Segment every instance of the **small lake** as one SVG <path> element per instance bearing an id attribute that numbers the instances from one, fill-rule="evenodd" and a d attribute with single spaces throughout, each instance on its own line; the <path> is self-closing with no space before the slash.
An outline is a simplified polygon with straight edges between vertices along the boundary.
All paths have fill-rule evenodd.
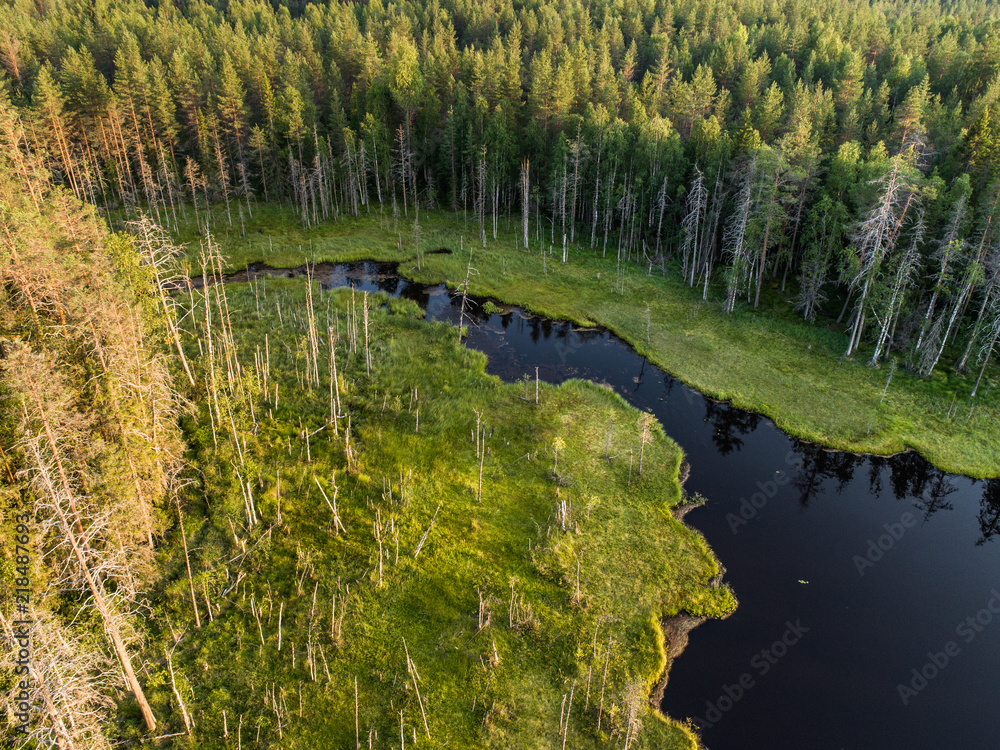
<path id="1" fill-rule="evenodd" d="M 467 345 L 488 355 L 488 371 L 509 381 L 536 374 L 551 384 L 579 377 L 609 384 L 635 407 L 653 412 L 685 452 L 691 469 L 685 490 L 706 496 L 707 504 L 690 512 L 685 520 L 702 532 L 726 569 L 725 578 L 741 603 L 736 613 L 725 621 L 711 621 L 692 631 L 687 651 L 674 662 L 662 706 L 668 715 L 696 720 L 710 750 L 755 750 L 766 747 L 840 750 L 991 749 L 1000 744 L 1000 538 L 1000 480 L 979 481 L 937 470 L 915 453 L 883 458 L 829 451 L 786 435 L 767 419 L 707 398 L 654 367 L 611 333 L 534 316 L 517 309 L 486 315 L 476 306 L 466 313 Z M 314 277 L 326 287 L 349 286 L 415 299 L 433 320 L 458 321 L 460 300 L 442 286 L 424 287 L 399 278 L 391 264 L 318 264 Z M 261 271 L 276 275 L 301 275 L 301 271 Z"/>

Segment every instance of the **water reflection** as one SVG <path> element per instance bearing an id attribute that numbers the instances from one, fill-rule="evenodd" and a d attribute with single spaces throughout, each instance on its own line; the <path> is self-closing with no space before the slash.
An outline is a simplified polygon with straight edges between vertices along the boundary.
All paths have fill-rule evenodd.
<path id="1" fill-rule="evenodd" d="M 742 437 L 756 430 L 760 423 L 761 415 L 738 409 L 725 402 L 719 402 L 709 398 L 705 398 L 706 420 L 713 426 L 712 441 L 724 457 L 734 451 L 739 451 L 745 445 Z"/>
<path id="2" fill-rule="evenodd" d="M 980 539 L 976 541 L 976 546 L 982 546 L 1000 532 L 1000 479 L 991 479 L 986 482 L 978 516 L 981 533 Z"/>
<path id="3" fill-rule="evenodd" d="M 426 309 L 429 303 L 430 297 L 428 293 L 423 287 L 410 283 L 406 283 L 400 293 L 401 298 L 412 300 L 422 309 Z"/>
<path id="4" fill-rule="evenodd" d="M 812 500 L 825 492 L 824 484 L 828 480 L 835 480 L 838 494 L 853 480 L 855 471 L 864 461 L 864 457 L 854 454 L 828 450 L 817 444 L 793 438 L 792 448 L 799 460 L 800 468 L 792 483 L 799 491 L 799 505 L 806 509 Z"/>
<path id="5" fill-rule="evenodd" d="M 379 290 L 395 297 L 399 284 L 399 278 L 395 276 L 381 275 L 377 279 L 376 283 Z"/>
<path id="6" fill-rule="evenodd" d="M 957 489 L 949 474 L 932 466 L 917 453 L 909 452 L 889 457 L 873 456 L 869 457 L 872 479 L 871 490 L 879 495 L 882 490 L 882 470 L 888 467 L 890 484 L 896 500 L 902 500 L 910 496 L 924 498 L 921 506 L 928 516 L 939 510 L 950 509 L 952 505 L 944 500 Z"/>

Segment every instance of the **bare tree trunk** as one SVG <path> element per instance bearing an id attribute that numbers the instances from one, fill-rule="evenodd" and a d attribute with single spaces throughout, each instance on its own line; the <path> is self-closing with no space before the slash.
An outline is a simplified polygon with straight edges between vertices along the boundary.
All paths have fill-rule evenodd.
<path id="1" fill-rule="evenodd" d="M 578 123 L 578 129 L 576 141 L 574 145 L 574 156 L 573 189 L 570 219 L 570 243 L 575 242 L 575 237 L 576 212 L 579 180 L 579 172 L 582 155 L 583 144 L 582 141 L 582 125 Z"/>
<path id="2" fill-rule="evenodd" d="M 530 189 L 529 179 L 530 163 L 528 159 L 523 159 L 521 167 L 521 177 L 520 184 L 522 196 L 522 215 L 524 248 L 527 249 L 529 244 L 529 220 L 530 212 L 529 187 Z"/>
<path id="3" fill-rule="evenodd" d="M 189 582 L 189 589 L 196 622 L 196 627 L 200 629 L 201 624 L 200 618 L 193 581 L 187 544 L 179 500 L 175 497 L 176 508 L 178 513 L 179 527 L 182 541 L 187 573 Z"/>
<path id="4" fill-rule="evenodd" d="M 971 397 L 975 397 L 979 388 L 987 366 L 1000 336 L 1000 305 L 995 305 L 993 310 L 994 314 L 994 319 L 991 328 L 988 342 L 983 348 L 981 355 L 983 362 L 974 387 L 971 393 Z"/>

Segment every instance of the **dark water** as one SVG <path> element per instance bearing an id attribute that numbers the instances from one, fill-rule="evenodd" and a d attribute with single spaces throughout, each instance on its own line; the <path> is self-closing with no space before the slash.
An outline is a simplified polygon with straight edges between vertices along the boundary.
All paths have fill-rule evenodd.
<path id="1" fill-rule="evenodd" d="M 674 664 L 662 706 L 669 715 L 698 720 L 705 744 L 713 750 L 772 748 L 887 749 L 960 748 L 972 750 L 1000 747 L 1000 539 L 1000 480 L 982 482 L 936 470 L 914 453 L 886 459 L 827 451 L 787 436 L 766 419 L 710 400 L 655 368 L 610 333 L 531 316 L 518 310 L 487 316 L 474 306 L 467 344 L 489 355 L 488 371 L 510 381 L 537 372 L 548 383 L 578 377 L 608 383 L 636 407 L 652 411 L 684 450 L 691 467 L 686 491 L 706 496 L 706 505 L 691 512 L 686 520 L 701 531 L 727 570 L 725 577 L 741 603 L 729 620 L 709 622 L 692 632 L 688 649 Z M 385 264 L 318 265 L 315 277 L 327 286 L 347 285 L 416 299 L 432 319 L 458 321 L 460 300 L 440 286 L 425 288 L 398 278 Z"/>

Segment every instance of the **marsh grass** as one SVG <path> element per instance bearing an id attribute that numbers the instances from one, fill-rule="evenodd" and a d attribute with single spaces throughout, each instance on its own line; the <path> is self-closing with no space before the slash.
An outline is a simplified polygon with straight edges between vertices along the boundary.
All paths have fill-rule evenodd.
<path id="1" fill-rule="evenodd" d="M 548 255 L 549 241 L 521 250 L 515 235 L 516 222 L 501 222 L 502 234 L 483 249 L 474 242 L 477 227 L 460 216 L 437 211 L 421 213 L 422 247 L 451 249 L 451 254 L 422 254 L 419 270 L 406 221 L 398 221 L 399 239 L 391 219 L 373 214 L 303 229 L 287 209 L 262 205 L 242 237 L 237 230 L 222 231 L 225 221 L 215 218 L 216 236 L 236 270 L 259 260 L 279 267 L 300 265 L 305 259 L 340 261 L 363 259 L 399 261 L 402 274 L 419 281 L 459 283 L 464 277 L 470 249 L 475 270 L 470 291 L 524 307 L 550 317 L 603 326 L 615 332 L 660 367 L 704 393 L 767 416 L 792 435 L 832 447 L 864 453 L 890 454 L 913 448 L 938 467 L 976 477 L 1000 476 L 1000 395 L 985 387 L 974 401 L 969 400 L 973 379 L 942 369 L 926 380 L 897 367 L 887 390 L 888 370 L 866 367 L 864 353 L 856 360 L 842 360 L 847 338 L 836 327 L 806 324 L 793 316 L 787 298 L 773 284 L 766 291 L 760 312 L 738 307 L 736 314 L 723 315 L 717 300 L 701 301 L 701 294 L 683 285 L 674 273 L 630 265 L 625 272 L 624 294 L 615 293 L 615 261 L 613 248 L 602 258 L 601 247 L 570 250 L 568 263 L 561 263 L 561 247 Z M 180 236 L 196 252 L 197 236 L 188 228 Z M 464 235 L 464 253 L 458 252 Z"/>
<path id="2" fill-rule="evenodd" d="M 524 398 L 524 388 L 485 374 L 485 356 L 459 345 L 452 326 L 426 322 L 413 302 L 373 297 L 370 315 L 372 374 L 366 377 L 363 350 L 348 352 L 351 292 L 312 290 L 323 337 L 328 319 L 336 342 L 342 417 L 331 427 L 327 354 L 319 358 L 320 385 L 307 386 L 309 338 L 304 280 L 269 280 L 265 283 L 226 285 L 232 330 L 254 411 L 223 398 L 222 413 L 233 410 L 232 426 L 211 426 L 208 364 L 194 337 L 205 338 L 202 296 L 184 297 L 189 352 L 202 390 L 191 395 L 199 409 L 185 424 L 199 475 L 188 500 L 210 520 L 200 529 L 187 526 L 199 593 L 203 586 L 215 604 L 214 619 L 195 630 L 179 539 L 160 552 L 173 577 L 160 594 L 159 621 L 171 623 L 170 630 L 150 636 L 155 649 L 175 647 L 173 662 L 197 729 L 180 747 L 255 746 L 255 737 L 288 748 L 355 747 L 355 677 L 360 745 L 399 747 L 401 711 L 406 747 L 559 747 L 563 699 L 574 692 L 567 747 L 604 747 L 624 734 L 629 688 L 639 682 L 647 697 L 666 664 L 660 620 L 681 611 L 723 617 L 736 605 L 729 589 L 708 585 L 720 568 L 701 536 L 674 519 L 669 510 L 683 499 L 678 477 L 682 451 L 656 426 L 645 450 L 642 476 L 629 461 L 639 453 L 639 413 L 609 390 L 579 380 L 541 389 L 540 404 Z M 695 741 L 691 730 L 653 712 L 644 700 L 639 714 L 645 725 L 632 747 L 691 748 Z M 168 677 L 155 673 L 151 690 L 158 715 L 178 717 Z M 267 392 L 253 356 L 267 348 L 270 364 Z M 258 522 L 254 525 L 239 485 L 249 479 Z M 600 731 L 597 730 L 602 670 L 609 664 Z M 336 504 L 345 531 L 338 530 L 319 485 Z M 344 440 L 349 414 L 353 460 L 348 460 Z M 334 596 L 343 622 L 331 632 Z M 609 420 L 614 424 L 609 460 L 604 457 Z M 215 364 L 218 379 L 227 377 L 221 354 Z M 381 522 L 381 574 L 375 528 Z M 406 651 L 420 676 L 415 688 Z M 376 255 L 368 246 L 357 257 Z"/>

